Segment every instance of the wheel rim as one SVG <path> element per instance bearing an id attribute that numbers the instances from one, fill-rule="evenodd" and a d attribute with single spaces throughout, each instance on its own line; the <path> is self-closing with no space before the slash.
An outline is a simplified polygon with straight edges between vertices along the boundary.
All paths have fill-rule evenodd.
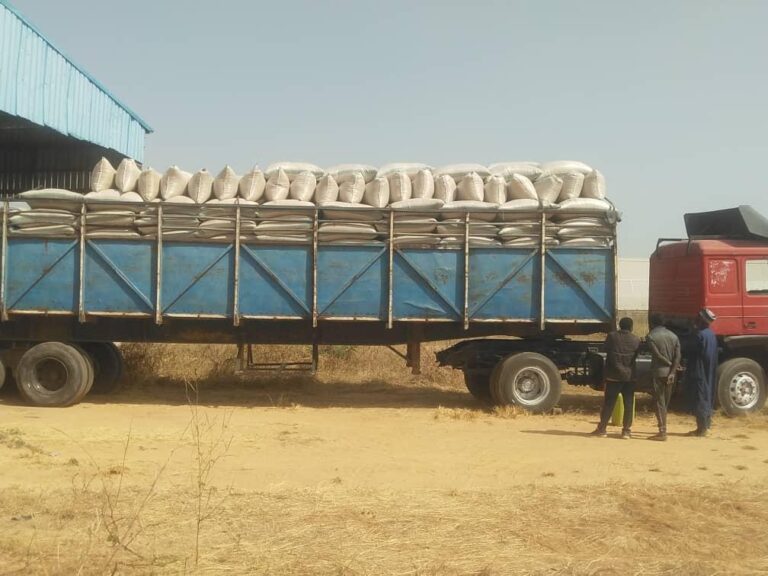
<path id="1" fill-rule="evenodd" d="M 729 384 L 729 392 L 731 401 L 736 407 L 746 410 L 750 409 L 757 405 L 759 398 L 759 386 L 758 381 L 754 374 L 747 372 L 740 372 L 733 376 Z"/>
<path id="2" fill-rule="evenodd" d="M 69 372 L 65 364 L 58 359 L 53 357 L 48 357 L 41 360 L 35 365 L 34 372 L 35 377 L 34 386 L 39 392 L 46 393 L 54 393 L 60 390 L 66 385 L 69 378 Z"/>
<path id="3" fill-rule="evenodd" d="M 542 402 L 549 394 L 550 390 L 550 379 L 544 370 L 536 367 L 530 367 L 522 370 L 516 375 L 513 384 L 513 395 L 516 403 L 525 406 L 536 406 Z"/>

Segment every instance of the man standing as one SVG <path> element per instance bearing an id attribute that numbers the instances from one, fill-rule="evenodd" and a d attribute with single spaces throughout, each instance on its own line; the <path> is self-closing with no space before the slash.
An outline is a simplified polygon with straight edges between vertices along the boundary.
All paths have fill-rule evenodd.
<path id="1" fill-rule="evenodd" d="M 667 410 L 674 388 L 676 373 L 681 363 L 680 343 L 678 337 L 664 326 L 664 317 L 657 312 L 650 315 L 649 322 L 651 330 L 647 337 L 647 343 L 652 356 L 651 367 L 651 373 L 654 395 L 656 403 L 656 411 L 659 433 L 651 437 L 650 440 L 667 441 L 667 428 L 666 424 Z"/>
<path id="2" fill-rule="evenodd" d="M 607 436 L 607 425 L 615 406 L 619 394 L 622 394 L 624 409 L 622 439 L 630 439 L 633 416 L 634 392 L 635 387 L 634 374 L 635 363 L 640 343 L 640 339 L 632 333 L 633 321 L 630 317 L 623 317 L 619 322 L 619 330 L 609 333 L 605 342 L 605 347 L 607 354 L 605 366 L 605 395 L 599 423 L 592 435 L 603 437 Z"/>
<path id="3" fill-rule="evenodd" d="M 708 435 L 711 426 L 718 356 L 718 345 L 716 337 L 710 326 L 717 316 L 710 310 L 705 308 L 700 311 L 695 323 L 697 330 L 696 336 L 686 360 L 686 384 L 692 403 L 693 412 L 696 418 L 697 428 L 693 431 L 689 432 L 689 436 L 703 437 Z"/>

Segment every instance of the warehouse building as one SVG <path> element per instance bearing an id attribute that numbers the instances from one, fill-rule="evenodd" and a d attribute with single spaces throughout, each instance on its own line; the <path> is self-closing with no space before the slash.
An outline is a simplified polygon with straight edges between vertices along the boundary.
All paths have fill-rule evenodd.
<path id="1" fill-rule="evenodd" d="M 5 0 L 0 0 L 0 195 L 7 195 L 30 189 L 52 187 L 86 192 L 90 169 L 103 156 L 116 165 L 122 158 L 129 157 L 142 162 L 145 136 L 153 131 L 142 119 L 123 104 L 103 86 L 71 60 Z"/>

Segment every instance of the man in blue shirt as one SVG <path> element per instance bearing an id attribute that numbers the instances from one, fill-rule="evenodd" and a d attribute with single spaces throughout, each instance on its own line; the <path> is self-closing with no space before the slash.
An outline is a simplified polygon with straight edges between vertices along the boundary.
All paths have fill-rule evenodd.
<path id="1" fill-rule="evenodd" d="M 718 345 L 716 336 L 710 326 L 717 316 L 710 310 L 704 307 L 700 312 L 696 320 L 697 332 L 687 359 L 686 368 L 686 387 L 691 400 L 693 413 L 696 417 L 697 427 L 687 435 L 701 437 L 707 436 L 711 427 L 718 359 Z"/>

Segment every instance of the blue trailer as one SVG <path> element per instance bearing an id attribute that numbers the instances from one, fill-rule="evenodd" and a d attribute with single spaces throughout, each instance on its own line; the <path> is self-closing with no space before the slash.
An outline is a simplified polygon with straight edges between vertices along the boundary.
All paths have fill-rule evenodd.
<path id="1" fill-rule="evenodd" d="M 157 211 L 157 233 L 147 238 L 92 237 L 87 221 L 88 206 L 83 203 L 77 233 L 68 237 L 17 235 L 9 225 L 9 201 L 4 202 L 0 264 L 0 341 L 4 368 L 10 368 L 25 399 L 36 405 L 67 405 L 78 402 L 92 388 L 110 389 L 120 372 L 120 352 L 111 342 L 236 343 L 243 368 L 248 364 L 250 344 L 311 344 L 316 353 L 319 344 L 407 345 L 406 360 L 417 371 L 420 342 L 472 338 L 437 355 L 442 364 L 464 370 L 468 387 L 473 394 L 502 404 L 515 403 L 533 410 L 546 410 L 558 402 L 563 372 L 575 379 L 586 369 L 591 343 L 567 337 L 605 332 L 614 326 L 616 313 L 616 213 L 600 214 L 611 230 L 603 247 L 549 247 L 546 238 L 554 208 L 540 207 L 538 241 L 529 247 L 474 247 L 470 234 L 472 212 L 464 213 L 464 238 L 458 247 L 398 243 L 396 209 L 382 209 L 383 234 L 377 240 L 347 243 L 324 242 L 318 231 L 324 220 L 323 208 L 301 209 L 313 222 L 306 242 L 264 243 L 241 233 L 241 207 L 233 205 L 229 240 L 170 240 L 161 204 L 146 205 Z"/>

